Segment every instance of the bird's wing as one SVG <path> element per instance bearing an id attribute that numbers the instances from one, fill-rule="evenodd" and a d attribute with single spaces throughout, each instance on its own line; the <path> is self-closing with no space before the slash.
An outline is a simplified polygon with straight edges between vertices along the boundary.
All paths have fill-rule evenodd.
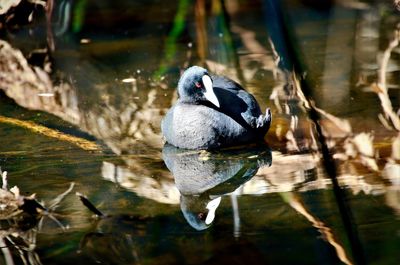
<path id="1" fill-rule="evenodd" d="M 245 90 L 241 85 L 234 81 L 226 77 L 220 76 L 212 76 L 213 83 L 213 87 L 216 87 L 229 90 L 238 91 Z"/>

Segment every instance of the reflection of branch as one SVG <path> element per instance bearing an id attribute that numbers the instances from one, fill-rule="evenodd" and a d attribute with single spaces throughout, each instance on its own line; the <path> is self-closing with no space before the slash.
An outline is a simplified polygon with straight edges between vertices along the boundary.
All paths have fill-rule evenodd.
<path id="1" fill-rule="evenodd" d="M 332 232 L 331 228 L 327 227 L 323 222 L 319 220 L 310 213 L 309 213 L 300 200 L 296 195 L 292 193 L 288 193 L 289 196 L 286 197 L 290 206 L 312 223 L 313 226 L 318 229 L 325 238 L 329 244 L 333 246 L 336 252 L 338 257 L 343 263 L 348 264 L 352 264 L 347 255 L 343 247 L 335 238 Z"/>
<path id="2" fill-rule="evenodd" d="M 399 12 L 400 10 L 400 0 L 394 0 L 394 3 L 393 3 L 395 7 Z"/>
<path id="3" fill-rule="evenodd" d="M 62 200 L 71 192 L 74 187 L 75 184 L 72 182 L 71 184 L 70 182 L 70 187 L 64 192 L 56 197 L 56 198 L 51 201 L 49 206 L 48 207 L 47 206 L 48 210 L 54 211 L 59 205 Z"/>
<path id="4" fill-rule="evenodd" d="M 13 251 L 10 251 L 10 247 L 16 250 L 22 263 L 20 264 L 33 265 L 41 265 L 40 257 L 38 255 L 35 251 L 36 245 L 36 241 L 37 231 L 32 230 L 26 232 L 16 231 L 4 234 L 0 236 L 0 247 L 3 253 L 5 261 L 5 264 L 10 265 L 14 265 Z"/>
<path id="5" fill-rule="evenodd" d="M 14 263 L 11 253 L 9 249 L 4 241 L 3 237 L 0 237 L 0 247 L 3 253 L 5 260 L 6 264 L 9 265 L 13 265 Z"/>
<path id="6" fill-rule="evenodd" d="M 392 124 L 397 131 L 400 131 L 400 119 L 393 109 L 388 93 L 388 89 L 386 83 L 386 76 L 387 68 L 391 54 L 392 50 L 399 45 L 400 37 L 400 29 L 396 29 L 394 33 L 394 38 L 389 44 L 388 48 L 384 51 L 379 70 L 378 75 L 378 82 L 372 85 L 373 91 L 378 94 L 379 99 L 380 99 L 383 110 L 386 115 L 391 120 Z"/>
<path id="7" fill-rule="evenodd" d="M 7 117 L 0 115 L 0 123 L 5 123 L 10 124 L 21 127 L 46 136 L 54 138 L 71 143 L 85 150 L 98 150 L 101 148 L 97 144 L 93 142 L 88 140 L 63 133 L 59 131 L 42 126 L 30 121 L 25 121 Z"/>

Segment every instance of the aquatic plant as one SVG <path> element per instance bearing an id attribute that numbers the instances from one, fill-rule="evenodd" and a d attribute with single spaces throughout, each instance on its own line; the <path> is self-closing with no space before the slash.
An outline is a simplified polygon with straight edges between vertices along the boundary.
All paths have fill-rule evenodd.
<path id="1" fill-rule="evenodd" d="M 36 201 L 35 194 L 28 196 L 23 196 L 17 186 L 8 189 L 7 171 L 2 171 L 0 167 L 0 175 L 2 179 L 2 187 L 0 190 L 0 245 L 6 264 L 14 264 L 14 259 L 13 255 L 17 254 L 16 256 L 20 259 L 23 264 L 28 264 L 32 265 L 41 264 L 40 258 L 35 251 L 37 233 L 40 232 L 44 218 L 48 217 L 56 223 L 61 228 L 65 230 L 66 228 L 56 217 L 55 209 L 59 206 L 60 202 L 72 191 L 74 184 L 71 184 L 68 190 L 58 196 L 50 202 L 47 208 L 43 202 Z"/>

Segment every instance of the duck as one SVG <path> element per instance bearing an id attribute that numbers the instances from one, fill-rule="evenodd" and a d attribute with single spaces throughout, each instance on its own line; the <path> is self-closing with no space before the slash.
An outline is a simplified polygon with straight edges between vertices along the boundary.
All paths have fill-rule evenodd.
<path id="1" fill-rule="evenodd" d="M 271 111 L 268 107 L 264 115 L 259 105 L 254 96 L 248 92 L 238 83 L 224 76 L 211 75 L 205 68 L 198 66 L 191 66 L 183 72 L 179 80 L 177 88 L 178 94 L 178 99 L 175 103 L 167 112 L 161 122 L 161 131 L 165 142 L 182 149 L 207 150 L 217 149 L 251 143 L 262 142 L 266 133 L 269 130 L 272 119 Z"/>

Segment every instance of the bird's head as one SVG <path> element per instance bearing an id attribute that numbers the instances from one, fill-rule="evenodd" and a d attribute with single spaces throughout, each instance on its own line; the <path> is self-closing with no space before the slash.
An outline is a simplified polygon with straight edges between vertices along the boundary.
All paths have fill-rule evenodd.
<path id="1" fill-rule="evenodd" d="M 178 92 L 181 102 L 192 103 L 197 104 L 205 101 L 209 101 L 217 107 L 221 107 L 220 106 L 219 102 L 214 92 L 213 87 L 213 83 L 212 79 L 208 73 L 206 69 L 198 66 L 193 66 L 185 70 L 180 79 L 178 85 Z"/>

